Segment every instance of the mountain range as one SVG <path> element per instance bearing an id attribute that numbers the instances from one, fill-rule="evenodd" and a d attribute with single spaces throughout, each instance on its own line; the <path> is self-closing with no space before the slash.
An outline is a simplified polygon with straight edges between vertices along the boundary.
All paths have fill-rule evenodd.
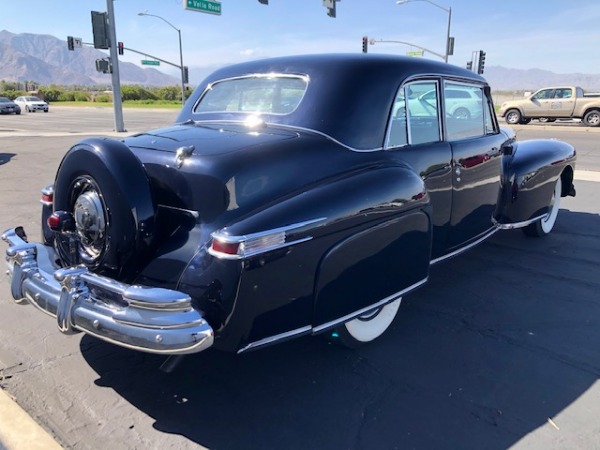
<path id="1" fill-rule="evenodd" d="M 95 60 L 107 57 L 107 54 L 91 47 L 86 46 L 69 51 L 67 47 L 67 42 L 49 35 L 32 34 L 28 33 L 16 34 L 4 30 L 0 32 L 0 80 L 11 81 L 32 81 L 44 85 L 52 84 L 65 85 L 93 85 L 98 84 L 111 85 L 111 75 L 96 71 Z M 141 68 L 132 63 L 120 62 L 119 67 L 121 83 L 149 86 L 155 86 L 178 85 L 179 79 L 165 74 L 153 68 Z"/>
<path id="2" fill-rule="evenodd" d="M 40 84 L 77 85 L 112 84 L 110 75 L 97 72 L 95 68 L 95 60 L 106 58 L 107 54 L 88 46 L 70 52 L 65 41 L 49 35 L 32 34 L 28 33 L 16 34 L 3 30 L 0 34 L 0 80 L 11 81 L 34 81 Z M 545 86 L 568 85 L 580 86 L 589 91 L 600 91 L 600 75 L 575 73 L 569 74 L 559 74 L 539 69 L 515 69 L 498 66 L 486 66 L 484 75 L 494 91 L 534 91 Z M 141 68 L 131 63 L 121 62 L 119 66 L 121 83 L 153 86 L 178 85 L 180 79 L 165 74 L 153 68 Z M 192 84 L 197 83 L 217 67 L 193 67 L 189 69 Z"/>

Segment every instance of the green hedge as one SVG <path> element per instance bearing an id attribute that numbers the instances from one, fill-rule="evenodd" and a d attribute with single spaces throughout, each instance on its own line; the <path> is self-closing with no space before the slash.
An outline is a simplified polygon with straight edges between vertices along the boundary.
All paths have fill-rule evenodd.
<path id="1" fill-rule="evenodd" d="M 112 102 L 112 94 L 105 92 L 111 88 L 108 86 L 66 86 L 51 85 L 47 86 L 38 86 L 39 95 L 49 102 L 71 101 Z M 144 102 L 144 104 L 178 102 L 181 98 L 181 86 L 153 87 L 149 88 L 135 85 L 122 85 L 121 92 L 123 101 L 137 101 Z M 24 95 L 28 95 L 26 91 L 15 89 L 19 84 L 7 82 L 0 80 L 0 95 L 12 99 Z M 193 92 L 189 88 L 186 92 L 186 98 Z"/>

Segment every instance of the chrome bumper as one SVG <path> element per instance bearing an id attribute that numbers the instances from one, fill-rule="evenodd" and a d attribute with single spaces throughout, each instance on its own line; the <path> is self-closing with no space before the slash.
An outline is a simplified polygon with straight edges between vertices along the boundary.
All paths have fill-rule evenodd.
<path id="1" fill-rule="evenodd" d="M 17 303 L 28 302 L 57 319 L 59 330 L 64 333 L 71 334 L 82 331 L 109 342 L 128 348 L 153 353 L 171 355 L 195 353 L 209 348 L 214 342 L 214 332 L 200 313 L 191 306 L 191 299 L 186 293 L 166 289 L 124 284 L 111 279 L 91 273 L 83 266 L 57 269 L 54 264 L 54 249 L 40 244 L 27 242 L 17 234 L 17 228 L 6 231 L 1 237 L 9 246 L 5 253 L 8 266 L 7 273 L 11 279 L 11 294 Z"/>

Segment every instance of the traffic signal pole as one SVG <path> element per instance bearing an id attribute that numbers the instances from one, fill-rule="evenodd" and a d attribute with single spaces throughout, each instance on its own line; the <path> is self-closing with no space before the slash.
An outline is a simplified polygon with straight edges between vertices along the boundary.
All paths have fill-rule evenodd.
<path id="1" fill-rule="evenodd" d="M 116 31 L 115 18 L 113 0 L 107 0 L 108 26 L 108 32 L 110 43 L 110 56 L 112 67 L 112 80 L 113 100 L 114 112 L 115 132 L 125 132 L 122 108 L 122 101 L 120 85 L 119 64 Z"/>

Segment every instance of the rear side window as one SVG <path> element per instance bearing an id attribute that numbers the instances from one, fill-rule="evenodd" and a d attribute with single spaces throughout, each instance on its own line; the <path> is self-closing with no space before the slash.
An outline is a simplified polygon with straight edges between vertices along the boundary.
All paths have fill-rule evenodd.
<path id="1" fill-rule="evenodd" d="M 411 144 L 413 145 L 440 141 L 440 99 L 438 83 L 434 81 L 420 81 L 407 84 L 399 89 L 394 104 L 391 116 L 386 147 L 396 147 Z"/>
<path id="2" fill-rule="evenodd" d="M 308 84 L 308 78 L 301 76 L 277 75 L 268 74 L 230 79 L 212 83 L 195 106 L 194 113 L 238 112 L 276 114 L 289 114 L 297 108 L 303 97 Z"/>

